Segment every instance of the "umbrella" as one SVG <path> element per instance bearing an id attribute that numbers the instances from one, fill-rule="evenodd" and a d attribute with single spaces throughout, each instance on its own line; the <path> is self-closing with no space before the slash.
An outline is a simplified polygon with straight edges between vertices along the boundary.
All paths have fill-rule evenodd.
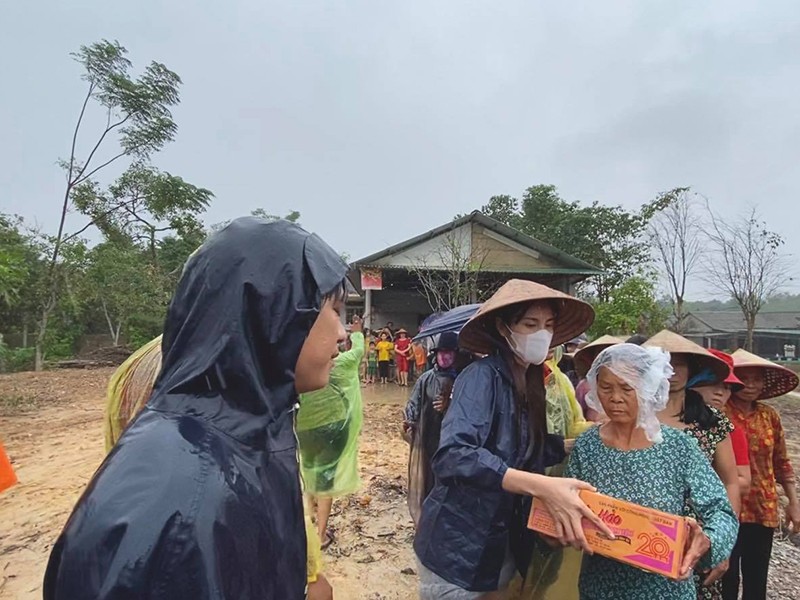
<path id="1" fill-rule="evenodd" d="M 477 311 L 481 307 L 481 303 L 458 306 L 448 311 L 440 313 L 436 313 L 424 320 L 420 326 L 419 332 L 413 341 L 417 341 L 449 331 L 458 333 L 467 322 Z"/>

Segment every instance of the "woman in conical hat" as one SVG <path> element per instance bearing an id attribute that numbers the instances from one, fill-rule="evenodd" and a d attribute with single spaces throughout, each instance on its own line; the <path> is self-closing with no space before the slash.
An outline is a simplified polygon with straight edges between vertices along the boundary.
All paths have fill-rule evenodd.
<path id="1" fill-rule="evenodd" d="M 795 532 L 800 531 L 800 503 L 797 496 L 795 475 L 787 452 L 785 436 L 779 412 L 762 401 L 789 393 L 798 386 L 798 376 L 790 370 L 743 350 L 733 352 L 734 372 L 745 386 L 733 394 L 727 406 L 729 415 L 735 424 L 746 432 L 750 453 L 751 483 L 749 492 L 744 499 L 740 516 L 741 525 L 738 540 L 732 556 L 730 568 L 724 579 L 723 590 L 725 600 L 738 598 L 740 577 L 745 598 L 765 598 L 774 531 L 780 524 L 777 483 L 781 484 L 789 501 L 785 509 L 786 524 Z"/>
<path id="2" fill-rule="evenodd" d="M 558 522 L 561 542 L 588 549 L 581 522 L 584 517 L 610 536 L 611 532 L 581 500 L 578 491 L 593 488 L 578 480 L 546 477 L 544 468 L 561 462 L 565 456 L 563 440 L 546 432 L 544 364 L 550 348 L 567 342 L 590 326 L 595 315 L 590 305 L 568 295 L 531 281 L 509 280 L 479 310 L 460 332 L 459 345 L 466 350 L 486 356 L 466 368 L 456 379 L 450 406 L 443 421 L 439 448 L 433 460 L 436 483 L 424 503 L 414 546 L 420 565 L 420 597 L 424 600 L 451 596 L 466 599 L 502 597 L 517 569 L 527 566 L 525 512 L 521 500 L 534 495 L 547 505 Z"/>
<path id="3" fill-rule="evenodd" d="M 731 397 L 732 393 L 740 391 L 745 386 L 734 373 L 733 366 L 733 358 L 730 354 L 714 349 L 708 351 L 724 361 L 729 365 L 730 373 L 724 381 L 718 382 L 711 373 L 699 373 L 688 382 L 687 388 L 695 390 L 702 396 L 705 403 L 725 414 L 727 404 Z M 742 428 L 733 423 L 734 428 L 730 435 L 736 461 L 740 494 L 743 498 L 748 494 L 751 483 L 751 479 L 748 444 L 746 434 Z"/>
<path id="4" fill-rule="evenodd" d="M 736 461 L 730 436 L 734 426 L 720 411 L 706 405 L 701 395 L 687 386 L 689 380 L 703 373 L 711 382 L 724 381 L 730 373 L 730 368 L 724 361 L 697 344 L 669 330 L 663 330 L 644 343 L 643 347 L 659 347 L 669 352 L 674 373 L 670 380 L 669 399 L 666 408 L 659 413 L 659 419 L 663 424 L 674 427 L 695 438 L 722 481 L 734 510 L 738 512 L 741 502 Z M 695 576 L 699 599 L 719 600 L 722 596 L 720 579 L 728 567 L 727 560 L 715 565 L 701 562 Z M 692 508 L 687 505 L 686 516 L 697 517 Z"/>
<path id="5" fill-rule="evenodd" d="M 609 347 L 617 344 L 622 343 L 622 339 L 609 335 L 603 335 L 577 351 L 574 356 L 575 369 L 580 379 L 575 389 L 576 398 L 583 411 L 584 416 L 587 420 L 596 422 L 600 418 L 597 412 L 590 408 L 586 403 L 585 397 L 588 392 L 588 384 L 586 376 L 593 362 L 600 352 Z"/>

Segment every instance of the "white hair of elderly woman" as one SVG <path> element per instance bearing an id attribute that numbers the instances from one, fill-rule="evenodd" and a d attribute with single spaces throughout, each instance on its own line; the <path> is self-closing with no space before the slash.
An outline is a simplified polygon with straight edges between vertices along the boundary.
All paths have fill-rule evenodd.
<path id="1" fill-rule="evenodd" d="M 635 389 L 639 407 L 637 425 L 643 429 L 648 440 L 659 444 L 662 440 L 660 424 L 657 414 L 667 406 L 669 391 L 669 379 L 673 374 L 669 353 L 661 348 L 640 346 L 628 343 L 624 343 L 609 347 L 601 352 L 594 361 L 587 375 L 587 381 L 590 388 L 586 396 L 587 405 L 602 415 L 606 415 L 597 395 L 597 381 L 599 370 L 604 367 Z"/>

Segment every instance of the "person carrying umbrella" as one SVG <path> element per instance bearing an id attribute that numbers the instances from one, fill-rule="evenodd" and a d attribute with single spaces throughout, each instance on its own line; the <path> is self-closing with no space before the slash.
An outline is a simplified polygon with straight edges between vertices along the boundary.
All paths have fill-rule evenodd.
<path id="1" fill-rule="evenodd" d="M 434 477 L 431 465 L 431 461 L 439 445 L 442 420 L 449 404 L 454 381 L 457 375 L 456 362 L 458 351 L 458 335 L 453 332 L 445 332 L 440 335 L 434 351 L 434 367 L 420 376 L 413 388 L 404 413 L 403 429 L 411 444 L 409 459 L 408 506 L 415 525 L 419 519 L 422 503 L 433 487 Z"/>

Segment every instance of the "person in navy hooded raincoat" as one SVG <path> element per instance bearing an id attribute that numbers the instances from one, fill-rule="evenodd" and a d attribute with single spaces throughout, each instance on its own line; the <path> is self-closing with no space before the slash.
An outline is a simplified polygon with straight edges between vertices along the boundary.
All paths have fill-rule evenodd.
<path id="1" fill-rule="evenodd" d="M 168 312 L 162 346 L 163 366 L 148 405 L 128 428 L 91 481 L 52 550 L 44 581 L 45 600 L 176 600 L 185 599 L 286 600 L 303 599 L 306 586 L 306 545 L 302 499 L 293 422 L 299 394 L 326 386 L 338 344 L 346 336 L 338 314 L 344 304 L 346 264 L 322 240 L 285 221 L 269 223 L 254 217 L 237 220 L 208 240 L 188 262 Z"/>

